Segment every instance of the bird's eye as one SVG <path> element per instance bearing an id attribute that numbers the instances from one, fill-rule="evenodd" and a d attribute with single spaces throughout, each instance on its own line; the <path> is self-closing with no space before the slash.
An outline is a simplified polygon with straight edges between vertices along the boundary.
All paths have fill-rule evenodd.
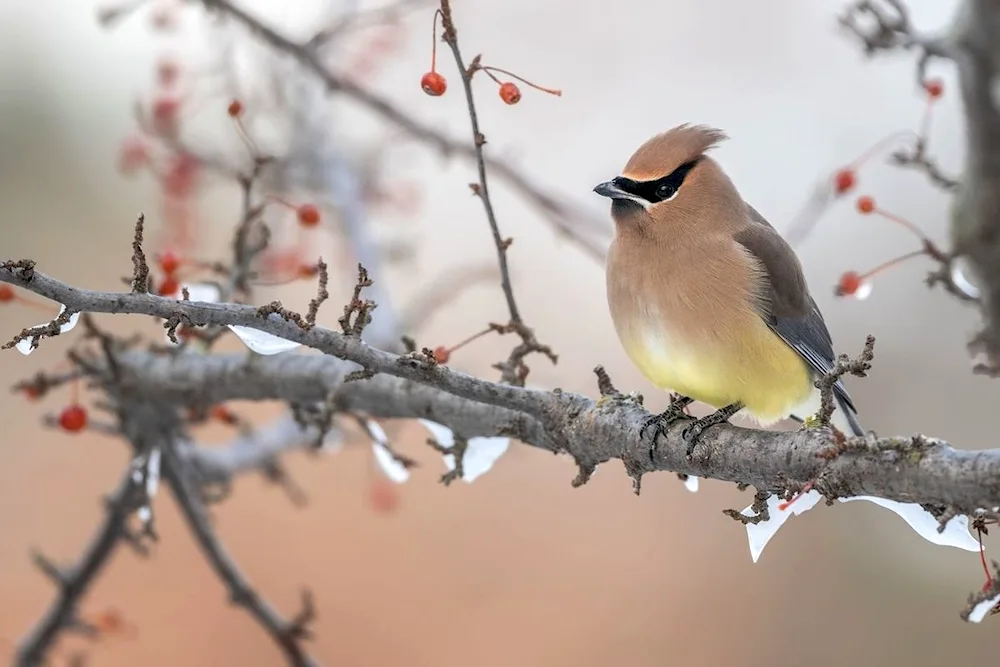
<path id="1" fill-rule="evenodd" d="M 656 194 L 658 198 L 662 200 L 666 200 L 673 196 L 676 190 L 671 184 L 661 184 L 656 190 Z"/>

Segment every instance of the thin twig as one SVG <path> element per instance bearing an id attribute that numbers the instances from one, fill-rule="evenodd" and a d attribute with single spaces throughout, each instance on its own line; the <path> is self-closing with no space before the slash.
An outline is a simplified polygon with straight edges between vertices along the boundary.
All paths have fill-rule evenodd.
<path id="1" fill-rule="evenodd" d="M 127 470 L 114 493 L 106 501 L 106 514 L 103 522 L 73 567 L 62 569 L 51 568 L 48 575 L 55 580 L 59 589 L 57 598 L 36 625 L 19 644 L 15 666 L 20 667 L 37 667 L 42 664 L 60 631 L 76 622 L 77 606 L 112 555 L 122 539 L 128 537 L 123 527 L 132 510 L 129 500 L 135 488 L 130 470 Z"/>
<path id="2" fill-rule="evenodd" d="M 319 665 L 302 649 L 301 640 L 308 637 L 308 625 L 313 620 L 314 614 L 310 596 L 304 597 L 303 610 L 293 621 L 285 621 L 263 597 L 254 590 L 225 549 L 212 526 L 206 509 L 198 493 L 191 485 L 190 476 L 184 472 L 184 462 L 171 451 L 164 451 L 163 474 L 170 487 L 188 525 L 209 562 L 229 591 L 231 601 L 247 610 L 269 634 L 283 653 L 290 666 L 297 667 L 315 667 Z"/>
<path id="3" fill-rule="evenodd" d="M 502 237 L 489 191 L 486 164 L 482 147 L 486 141 L 479 124 L 472 84 L 472 76 L 478 67 L 479 56 L 467 68 L 462 57 L 451 10 L 450 0 L 441 0 L 442 38 L 452 52 L 461 76 L 471 127 L 479 182 L 471 185 L 472 190 L 481 200 L 490 226 L 496 250 L 502 289 L 508 308 L 510 320 L 502 332 L 515 332 L 523 342 L 514 348 L 506 361 L 495 365 L 502 373 L 502 381 L 522 387 L 530 370 L 523 360 L 533 352 L 543 353 L 555 364 L 558 358 L 549 346 L 540 344 L 531 328 L 527 326 L 521 317 L 511 282 L 507 254 L 512 239 Z"/>
<path id="4" fill-rule="evenodd" d="M 307 70 L 322 80 L 330 91 L 344 94 L 359 102 L 377 115 L 395 124 L 413 137 L 434 147 L 446 155 L 458 155 L 468 159 L 476 160 L 476 147 L 450 138 L 433 128 L 413 118 L 391 103 L 347 77 L 331 72 L 317 57 L 313 49 L 286 38 L 228 0 L 202 0 L 202 4 L 208 9 L 230 16 L 275 49 L 291 56 Z M 604 249 L 611 235 L 610 224 L 581 208 L 572 207 L 535 185 L 531 179 L 507 163 L 486 157 L 485 162 L 492 172 L 503 179 L 544 214 L 545 219 L 556 228 L 558 234 L 572 241 L 596 261 L 603 262 Z"/>
<path id="5" fill-rule="evenodd" d="M 143 213 L 140 213 L 137 218 L 134 230 L 134 236 L 132 245 L 133 249 L 132 261 L 133 265 L 132 291 L 138 293 L 144 293 L 148 292 L 149 282 L 149 269 L 146 257 L 142 246 L 143 242 L 144 224 L 145 219 Z"/>

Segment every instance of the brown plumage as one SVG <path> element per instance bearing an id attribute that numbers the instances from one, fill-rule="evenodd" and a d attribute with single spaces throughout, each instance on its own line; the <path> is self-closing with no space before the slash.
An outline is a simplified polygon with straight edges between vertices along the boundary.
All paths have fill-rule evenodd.
<path id="1" fill-rule="evenodd" d="M 650 180 L 665 175 L 664 166 L 669 165 L 677 166 L 707 152 L 716 145 L 729 138 L 720 130 L 702 125 L 683 124 L 672 129 L 654 136 L 641 145 L 630 158 L 622 173 L 638 180 Z"/>
<path id="2" fill-rule="evenodd" d="M 765 425 L 792 415 L 803 418 L 819 409 L 819 396 L 812 381 L 833 366 L 835 357 L 827 327 L 808 289 L 799 261 L 786 242 L 757 211 L 747 204 L 717 162 L 705 153 L 726 138 L 721 131 L 701 125 L 682 125 L 649 139 L 632 155 L 620 176 L 596 187 L 594 192 L 611 198 L 616 233 L 607 258 L 608 303 L 618 336 L 631 359 L 653 384 L 718 408 L 719 412 L 690 428 L 690 445 L 705 427 L 724 420 L 740 408 Z M 834 415 L 839 427 L 861 435 L 847 391 L 839 382 L 834 391 L 841 409 Z M 660 417 L 659 425 L 680 415 L 669 410 Z"/>

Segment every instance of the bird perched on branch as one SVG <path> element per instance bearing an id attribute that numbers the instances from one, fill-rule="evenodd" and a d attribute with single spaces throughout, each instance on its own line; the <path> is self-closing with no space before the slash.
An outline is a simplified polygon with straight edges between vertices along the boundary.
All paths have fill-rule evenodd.
<path id="1" fill-rule="evenodd" d="M 704 429 L 727 420 L 741 410 L 765 426 L 791 416 L 800 420 L 819 411 L 821 395 L 813 383 L 832 369 L 836 360 L 826 323 L 811 295 L 795 252 L 769 223 L 745 201 L 715 159 L 705 154 L 726 137 L 722 131 L 704 126 L 684 124 L 649 139 L 630 157 L 621 175 L 594 187 L 594 193 L 610 198 L 616 232 L 607 257 L 606 277 L 609 308 L 619 339 L 634 364 L 655 386 L 681 394 L 663 413 L 648 420 L 642 432 L 655 423 L 654 441 L 667 425 L 684 417 L 683 408 L 695 399 L 716 408 L 716 412 L 693 422 L 684 431 L 689 456 Z M 843 431 L 863 436 L 851 398 L 838 378 L 833 390 L 837 406 L 832 422 Z"/>

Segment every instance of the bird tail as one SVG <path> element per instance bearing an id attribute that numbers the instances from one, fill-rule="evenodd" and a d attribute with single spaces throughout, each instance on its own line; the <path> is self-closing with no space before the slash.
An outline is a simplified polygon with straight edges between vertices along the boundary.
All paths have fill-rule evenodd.
<path id="1" fill-rule="evenodd" d="M 855 412 L 849 404 L 841 397 L 837 396 L 838 409 L 834 411 L 831 421 L 838 429 L 846 433 L 850 433 L 856 436 L 864 436 L 865 432 L 858 420 Z"/>
<path id="2" fill-rule="evenodd" d="M 840 396 L 836 394 L 837 408 L 831 416 L 831 424 L 846 434 L 850 434 L 854 436 L 864 436 L 865 432 L 858 420 L 854 409 Z M 819 409 L 820 401 L 820 392 L 816 391 L 811 399 L 794 411 L 789 417 L 800 424 L 805 421 L 800 415 L 808 415 L 813 414 Z"/>

